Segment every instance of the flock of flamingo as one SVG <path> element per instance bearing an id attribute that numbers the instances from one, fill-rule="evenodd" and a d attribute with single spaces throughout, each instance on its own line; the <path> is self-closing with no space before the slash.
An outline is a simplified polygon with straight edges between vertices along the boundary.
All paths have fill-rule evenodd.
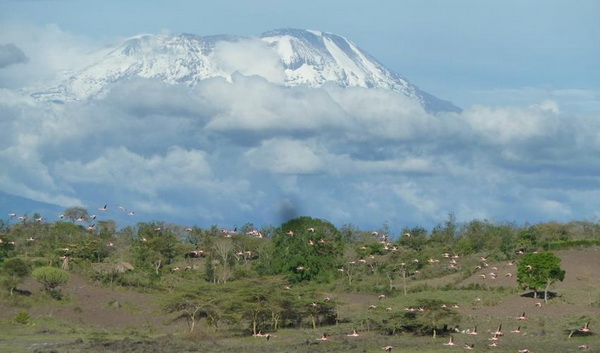
<path id="1" fill-rule="evenodd" d="M 498 277 L 499 267 L 488 265 L 487 258 L 482 256 L 480 260 L 480 265 L 476 266 L 475 270 L 485 270 L 489 267 L 490 272 L 477 275 L 484 280 L 489 279 L 494 280 Z M 490 336 L 488 347 L 499 347 L 501 339 L 504 335 L 501 324 Z M 381 235 L 377 232 L 372 232 L 373 237 L 379 237 L 379 241 L 384 245 L 384 249 L 392 251 L 399 250 L 389 240 L 388 235 Z M 447 267 L 451 269 L 458 269 L 458 264 L 459 255 L 447 253 L 442 253 L 442 258 L 449 259 Z M 95 214 L 88 217 L 79 217 L 73 221 L 78 222 L 90 222 L 86 229 L 91 230 L 95 229 L 95 223 L 90 223 L 98 218 Z M 571 336 L 574 332 L 585 334 L 593 333 L 587 321 L 584 326 L 571 332 Z M 455 329 L 457 333 L 461 333 L 471 336 L 477 336 L 479 333 L 476 325 L 474 328 L 461 331 Z M 220 233 L 225 237 L 231 237 L 237 233 L 237 227 L 231 230 L 221 228 Z M 204 250 L 194 250 L 185 255 L 188 257 L 204 257 Z M 23 222 L 29 220 L 26 215 L 17 217 L 17 213 L 8 213 L 9 219 L 17 219 Z M 260 330 L 254 337 L 263 337 L 267 340 L 277 336 L 270 333 L 263 334 Z M 127 209 L 121 205 L 116 208 L 130 216 L 135 216 L 135 212 Z M 459 346 L 454 340 L 454 336 L 451 335 L 448 342 L 442 344 L 445 346 Z M 257 230 L 252 230 L 245 234 L 263 238 L 263 234 Z M 319 337 L 315 339 L 319 341 L 328 341 L 332 340 L 326 332 Z M 475 350 L 475 343 L 465 343 L 461 346 L 467 350 Z M 423 307 L 415 308 L 406 306 L 405 311 L 424 311 L 429 309 Z M 508 332 L 512 334 L 526 335 L 519 326 L 515 329 Z M 441 263 L 440 259 L 430 258 L 427 262 L 432 265 Z M 524 312 L 515 318 L 519 322 L 528 318 Z M 355 329 L 346 337 L 360 337 L 359 332 Z M 459 306 L 455 304 L 451 306 L 443 304 L 441 308 L 451 308 L 458 310 Z M 391 352 L 395 347 L 388 345 L 381 348 L 387 352 Z M 518 350 L 518 353 L 533 353 L 530 349 L 524 348 Z M 108 211 L 109 207 L 105 205 L 97 209 L 103 213 Z M 251 256 L 251 252 L 241 252 L 236 255 L 245 256 Z M 44 222 L 44 217 L 35 217 L 34 222 Z M 295 231 L 289 230 L 284 234 L 295 237 Z M 582 344 L 577 347 L 583 350 L 589 349 L 588 345 Z M 505 272 L 504 277 L 513 277 L 511 272 Z M 378 300 L 382 300 L 387 297 L 383 294 L 378 296 Z M 183 230 L 190 233 L 194 228 L 188 227 Z M 516 261 L 509 261 L 506 266 L 513 266 Z M 359 259 L 358 263 L 367 263 L 367 259 Z M 315 245 L 314 240 L 309 240 L 307 245 Z M 368 309 L 376 309 L 377 305 L 371 304 Z M 313 227 L 306 230 L 311 233 L 316 232 Z M 181 271 L 182 267 L 176 267 L 171 271 Z M 349 261 L 348 265 L 355 265 L 357 261 Z M 194 268 L 189 265 L 182 269 L 188 270 Z M 66 215 L 60 214 L 58 219 L 64 219 Z M 304 270 L 304 266 L 298 266 L 297 270 Z M 541 307 L 542 303 L 538 302 L 534 306 Z M 325 243 L 326 239 L 321 239 L 317 242 Z M 405 233 L 404 236 L 411 237 L 411 233 Z M 412 262 L 418 263 L 419 259 L 413 259 Z M 158 227 L 154 230 L 161 231 L 162 227 Z M 387 311 L 394 310 L 390 307 L 386 307 Z M 35 241 L 30 236 L 27 241 Z M 344 267 L 338 270 L 345 272 Z M 528 266 L 528 270 L 532 270 L 532 266 Z M 401 266 L 407 266 L 402 261 Z M 110 242 L 107 246 L 114 246 Z M 327 296 L 325 300 L 332 300 Z M 482 301 L 479 297 L 475 301 Z M 310 305 L 317 306 L 317 302 Z M 370 259 L 374 258 L 371 254 Z"/>
<path id="2" fill-rule="evenodd" d="M 489 348 L 500 347 L 500 341 L 504 334 L 502 330 L 502 324 L 500 324 L 498 328 L 493 332 L 491 332 L 491 337 L 487 340 L 491 341 L 488 345 Z M 576 331 L 587 334 L 592 332 L 589 326 L 589 322 L 586 322 L 585 325 Z M 454 341 L 454 336 L 451 335 L 448 342 L 442 344 L 445 346 L 459 347 L 460 345 Z M 269 333 L 264 334 L 260 331 L 252 336 L 257 337 L 264 337 L 268 340 L 272 337 L 277 337 Z M 461 346 L 466 350 L 475 350 L 475 343 L 465 343 Z M 331 339 L 327 333 L 324 333 L 319 337 L 315 339 L 319 341 L 330 341 Z M 462 331 L 468 335 L 475 336 L 479 334 L 476 327 L 472 330 Z M 351 333 L 346 334 L 346 337 L 359 337 L 360 335 L 355 328 Z M 511 334 L 518 334 L 527 335 L 521 331 L 520 326 L 519 325 L 515 330 L 510 331 Z M 518 353 L 534 353 L 527 348 L 518 349 Z M 388 345 L 381 348 L 387 352 L 391 352 L 394 347 L 390 345 Z M 578 349 L 585 350 L 589 349 L 589 345 L 583 344 L 577 346 Z M 525 320 L 526 318 L 524 312 L 521 316 L 517 317 L 517 320 Z"/>

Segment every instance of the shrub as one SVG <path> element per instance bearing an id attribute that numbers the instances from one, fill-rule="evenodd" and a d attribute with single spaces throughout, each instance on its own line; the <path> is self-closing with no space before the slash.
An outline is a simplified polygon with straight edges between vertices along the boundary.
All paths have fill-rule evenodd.
<path id="1" fill-rule="evenodd" d="M 66 284 L 70 280 L 70 275 L 67 271 L 53 267 L 47 266 L 37 268 L 32 272 L 32 276 L 35 280 L 44 285 L 46 291 L 51 292 L 55 290 L 58 286 Z"/>
<path id="2" fill-rule="evenodd" d="M 18 313 L 17 313 L 14 319 L 14 320 L 16 323 L 25 325 L 29 323 L 31 318 L 29 314 L 29 313 L 22 311 Z"/>
<path id="3" fill-rule="evenodd" d="M 11 296 L 16 286 L 26 277 L 30 274 L 31 270 L 27 262 L 19 258 L 10 258 L 3 263 L 2 272 L 7 275 L 3 282 L 3 284 L 6 288 L 10 290 Z"/>

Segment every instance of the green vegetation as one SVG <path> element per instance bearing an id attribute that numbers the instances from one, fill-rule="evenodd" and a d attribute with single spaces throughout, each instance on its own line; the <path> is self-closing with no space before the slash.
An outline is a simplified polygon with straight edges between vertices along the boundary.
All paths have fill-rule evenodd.
<path id="1" fill-rule="evenodd" d="M 58 287 L 65 284 L 69 282 L 70 275 L 67 271 L 53 267 L 47 266 L 35 268 L 31 274 L 32 278 L 44 285 L 45 290 L 49 292 L 55 291 Z"/>
<path id="2" fill-rule="evenodd" d="M 17 285 L 23 281 L 31 272 L 30 266 L 27 262 L 20 258 L 15 257 L 9 259 L 5 261 L 2 267 L 2 271 L 4 275 L 4 278 L 2 282 L 5 288 L 8 288 L 12 297 L 13 292 Z"/>
<path id="3" fill-rule="evenodd" d="M 66 305 L 59 290 L 75 276 L 89 280 L 89 286 L 105 289 L 151 294 L 166 332 L 175 332 L 183 340 L 171 344 L 183 351 L 223 351 L 254 352 L 264 350 L 264 333 L 269 333 L 274 351 L 374 352 L 389 344 L 425 352 L 445 352 L 442 342 L 471 326 L 492 331 L 498 322 L 510 322 L 519 313 L 490 314 L 484 321 L 472 313 L 496 307 L 511 298 L 520 298 L 523 290 L 544 291 L 545 305 L 572 305 L 575 300 L 597 312 L 599 293 L 589 274 L 577 274 L 580 290 L 572 297 L 548 296 L 549 289 L 558 282 L 575 275 L 561 269 L 561 258 L 548 250 L 598 246 L 600 224 L 586 222 L 527 224 L 522 226 L 479 220 L 459 224 L 452 214 L 429 232 L 422 227 L 404 228 L 398 235 L 390 234 L 387 224 L 376 230 L 361 230 L 352 225 L 337 227 L 325 220 L 308 217 L 295 218 L 276 227 L 270 226 L 257 229 L 250 223 L 239 226 L 236 231 L 221 230 L 218 226 L 189 228 L 160 222 L 143 223 L 119 229 L 112 220 L 100 220 L 91 228 L 87 209 L 69 208 L 63 214 L 67 221 L 47 222 L 26 221 L 2 228 L 0 280 L 5 291 L 0 299 L 5 306 L 15 309 L 5 325 L 17 323 L 23 332 L 36 325 L 48 325 L 47 319 L 35 316 L 35 309 L 48 305 Z M 554 352 L 571 351 L 558 339 L 587 321 L 600 323 L 600 317 L 593 313 L 586 317 L 566 318 L 555 327 L 547 323 L 554 318 L 540 316 L 524 325 L 532 334 L 519 341 L 536 343 L 537 351 Z M 93 351 L 95 346 L 112 346 L 118 352 L 127 334 L 140 340 L 137 344 L 150 346 L 160 331 L 148 323 L 148 328 L 132 327 L 119 331 L 56 329 L 58 337 L 71 337 L 74 331 L 90 346 L 76 348 Z M 101 309 L 121 315 L 137 315 L 143 311 L 143 305 L 110 297 Z M 73 316 L 81 320 L 89 312 L 85 302 L 77 302 L 72 309 Z M 33 279 L 49 294 L 19 289 Z M 555 341 L 536 342 L 533 337 L 552 334 L 558 337 Z M 327 343 L 316 339 L 323 333 L 338 338 Z M 507 352 L 522 349 L 513 342 L 506 342 Z M 510 285 L 500 281 L 509 273 L 516 275 Z M 360 340 L 346 335 L 354 330 L 361 332 Z M 587 338 L 574 335 L 573 341 Z"/>
<path id="4" fill-rule="evenodd" d="M 526 254 L 519 263 L 517 280 L 521 287 L 526 288 L 533 289 L 535 294 L 537 294 L 537 289 L 544 288 L 544 299 L 547 303 L 547 297 L 549 286 L 558 280 L 562 281 L 565 277 L 565 271 L 561 269 L 560 265 L 561 259 L 552 253 L 546 252 L 542 253 L 538 253 Z"/>

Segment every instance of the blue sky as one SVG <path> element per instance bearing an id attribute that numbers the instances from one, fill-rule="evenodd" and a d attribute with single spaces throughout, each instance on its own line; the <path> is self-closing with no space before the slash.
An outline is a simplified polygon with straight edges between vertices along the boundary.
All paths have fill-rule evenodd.
<path id="1" fill-rule="evenodd" d="M 375 228 L 387 222 L 396 233 L 404 226 L 433 226 L 454 212 L 460 222 L 475 219 L 524 222 L 583 219 L 597 220 L 600 211 L 600 105 L 600 2 L 595 0 L 561 1 L 432 0 L 428 1 L 210 1 L 22 1 L 0 0 L 0 164 L 0 192 L 63 205 L 80 204 L 95 210 L 101 196 L 136 209 L 140 220 L 166 218 L 203 226 L 218 224 L 229 227 L 249 222 L 275 225 L 286 215 L 307 215 L 328 219 L 338 225 L 352 222 L 364 228 Z M 464 113 L 448 116 L 406 115 L 399 102 L 389 100 L 392 117 L 377 111 L 372 127 L 351 113 L 344 117 L 353 123 L 330 121 L 323 126 L 318 117 L 330 114 L 328 105 L 314 107 L 320 115 L 293 122 L 318 127 L 323 134 L 308 135 L 277 124 L 265 131 L 247 131 L 258 140 L 251 146 L 221 143 L 235 140 L 237 132 L 216 114 L 212 123 L 202 127 L 193 119 L 207 114 L 199 108 L 206 101 L 190 95 L 189 117 L 170 111 L 183 93 L 174 87 L 150 86 L 165 102 L 151 102 L 136 94 L 136 82 L 96 104 L 77 103 L 58 107 L 39 106 L 21 93 L 26 89 L 81 64 L 87 53 L 142 33 L 192 33 L 204 36 L 222 34 L 253 36 L 278 28 L 315 29 L 343 36 L 422 89 L 465 109 Z M 237 96 L 224 87 L 212 86 L 227 98 L 208 107 L 219 114 L 245 102 L 243 93 Z M 326 92 L 327 99 L 345 103 L 369 117 L 369 110 L 352 102 L 369 98 L 342 91 Z M 242 83 L 256 92 L 265 103 L 272 97 L 287 97 L 275 87 L 264 87 L 250 79 Z M 138 113 L 151 103 L 166 104 L 158 114 L 148 116 Z M 219 136 L 205 145 L 189 136 Z M 353 140 L 358 131 L 376 143 Z M 173 126 L 193 123 L 193 130 L 183 132 Z M 184 161 L 192 166 L 183 173 L 175 167 Z M 273 115 L 292 114 L 269 105 Z M 11 212 L 11 205 L 0 205 L 0 212 Z M 147 143 L 143 136 L 162 136 Z M 277 166 L 268 165 L 273 160 L 282 162 Z M 204 94 L 201 87 L 192 94 Z M 103 181 L 97 175 L 110 175 Z"/>

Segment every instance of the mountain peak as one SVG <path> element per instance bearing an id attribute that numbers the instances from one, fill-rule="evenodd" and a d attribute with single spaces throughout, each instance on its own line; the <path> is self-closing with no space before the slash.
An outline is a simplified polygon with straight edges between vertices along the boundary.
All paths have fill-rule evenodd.
<path id="1" fill-rule="evenodd" d="M 214 56 L 216 47 L 221 43 L 233 43 L 253 39 L 249 37 L 225 35 L 206 36 L 184 33 L 175 35 L 164 35 L 144 34 L 128 38 L 118 46 L 99 52 L 93 60 L 74 72 L 69 78 L 55 87 L 37 92 L 32 95 L 38 99 L 60 101 L 78 100 L 99 97 L 106 93 L 112 83 L 122 80 L 137 77 L 158 79 L 169 84 L 182 84 L 193 86 L 202 80 L 213 77 L 223 77 L 230 81 L 234 71 L 227 71 L 220 67 Z M 285 28 L 265 32 L 258 38 L 276 53 L 280 59 L 284 72 L 283 85 L 290 87 L 301 85 L 317 88 L 329 82 L 342 87 L 361 87 L 373 89 L 387 89 L 400 92 L 419 101 L 427 111 L 460 111 L 460 109 L 421 90 L 400 75 L 389 70 L 370 55 L 362 50 L 354 43 L 341 36 L 316 30 Z"/>

